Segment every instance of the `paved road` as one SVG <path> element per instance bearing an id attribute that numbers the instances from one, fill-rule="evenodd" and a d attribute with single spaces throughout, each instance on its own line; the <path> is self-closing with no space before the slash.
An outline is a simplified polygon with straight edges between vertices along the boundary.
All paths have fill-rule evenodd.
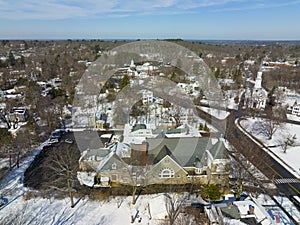
<path id="1" fill-rule="evenodd" d="M 270 179 L 274 181 L 280 192 L 284 193 L 286 196 L 300 194 L 300 181 L 292 174 L 280 164 L 266 153 L 261 147 L 254 142 L 241 131 L 237 127 L 234 122 L 243 115 L 241 112 L 232 111 L 226 122 L 226 127 L 224 125 L 224 121 L 221 121 L 215 118 L 200 110 L 198 110 L 199 116 L 208 121 L 221 130 L 227 140 L 241 153 L 253 164 Z M 283 179 L 293 179 L 291 180 L 281 180 Z M 226 128 L 224 131 L 224 127 Z"/>

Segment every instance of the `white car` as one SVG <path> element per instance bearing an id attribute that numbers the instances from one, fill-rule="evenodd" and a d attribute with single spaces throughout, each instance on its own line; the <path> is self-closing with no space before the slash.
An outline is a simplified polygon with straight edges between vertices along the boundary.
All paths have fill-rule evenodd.
<path id="1" fill-rule="evenodd" d="M 58 138 L 52 138 L 47 142 L 50 144 L 58 143 L 59 142 Z"/>
<path id="2" fill-rule="evenodd" d="M 72 139 L 65 139 L 65 142 L 71 144 L 74 142 Z"/>

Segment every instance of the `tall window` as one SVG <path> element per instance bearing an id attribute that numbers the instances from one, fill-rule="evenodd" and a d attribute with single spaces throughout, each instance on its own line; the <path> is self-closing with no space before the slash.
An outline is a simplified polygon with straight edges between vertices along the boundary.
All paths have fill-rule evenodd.
<path id="1" fill-rule="evenodd" d="M 163 169 L 162 169 L 159 175 L 160 178 L 174 178 L 174 170 L 169 168 L 165 168 Z"/>

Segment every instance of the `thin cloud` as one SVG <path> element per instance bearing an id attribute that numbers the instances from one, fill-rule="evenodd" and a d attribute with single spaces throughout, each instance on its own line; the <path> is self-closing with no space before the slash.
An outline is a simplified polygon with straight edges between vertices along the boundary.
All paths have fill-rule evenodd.
<path id="1" fill-rule="evenodd" d="M 233 7 L 225 7 L 212 10 L 210 11 L 215 12 L 231 11 L 235 11 L 254 10 L 259 9 L 274 8 L 287 7 L 289 6 L 298 5 L 300 4 L 300 0 L 295 0 L 297 1 L 283 1 L 279 2 L 274 1 L 260 2 L 262 1 L 257 2 L 253 2 L 252 4 L 245 5 Z"/>
<path id="2" fill-rule="evenodd" d="M 287 1 L 281 0 L 270 0 L 266 1 L 258 0 L 180 0 L 152 0 L 151 2 L 143 0 L 69 0 L 50 0 L 46 1 L 34 0 L 15 0 L 13 5 L 12 3 L 6 0 L 0 0 L 0 18 L 5 19 L 30 19 L 53 20 L 65 19 L 84 18 L 112 18 L 127 17 L 135 15 L 164 15 L 187 14 L 196 13 L 201 8 L 209 8 L 211 12 L 224 11 L 229 11 L 261 8 L 280 7 L 299 4 L 300 0 Z"/>
<path id="3" fill-rule="evenodd" d="M 192 0 L 185 0 L 187 1 L 183 1 L 177 5 L 179 6 L 177 7 L 184 9 L 192 9 L 208 7 L 222 6 L 231 3 L 238 3 L 249 2 L 249 0 L 248 1 L 246 0 L 204 0 L 200 1 Z"/>

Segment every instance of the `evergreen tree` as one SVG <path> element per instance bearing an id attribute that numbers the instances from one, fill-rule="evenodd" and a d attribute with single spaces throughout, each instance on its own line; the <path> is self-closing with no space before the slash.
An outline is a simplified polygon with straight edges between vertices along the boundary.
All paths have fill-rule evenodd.
<path id="1" fill-rule="evenodd" d="M 14 66 L 16 64 L 16 60 L 12 52 L 12 51 L 9 52 L 8 61 L 10 66 Z"/>
<path id="2" fill-rule="evenodd" d="M 121 90 L 125 87 L 130 83 L 130 79 L 128 75 L 125 75 L 121 81 L 120 84 L 120 88 Z"/>
<path id="3" fill-rule="evenodd" d="M 203 130 L 207 132 L 211 131 L 210 130 L 205 122 Z"/>
<path id="4" fill-rule="evenodd" d="M 220 200 L 220 199 L 222 195 L 221 191 L 219 190 L 221 189 L 216 186 L 216 185 L 211 184 L 206 186 L 202 189 L 202 193 L 204 196 L 204 198 L 209 200 L 212 201 Z"/>
<path id="5" fill-rule="evenodd" d="M 273 86 L 273 87 L 269 93 L 268 96 L 268 100 L 270 101 L 268 101 L 270 106 L 274 106 L 275 104 L 275 98 L 274 94 L 276 87 L 277 86 Z"/>
<path id="6" fill-rule="evenodd" d="M 218 68 L 214 71 L 216 72 L 214 73 L 216 78 L 219 78 L 220 76 L 220 72 L 221 74 L 220 68 Z"/>
<path id="7" fill-rule="evenodd" d="M 203 124 L 201 122 L 199 125 L 199 129 L 198 127 L 199 130 L 203 130 Z"/>

